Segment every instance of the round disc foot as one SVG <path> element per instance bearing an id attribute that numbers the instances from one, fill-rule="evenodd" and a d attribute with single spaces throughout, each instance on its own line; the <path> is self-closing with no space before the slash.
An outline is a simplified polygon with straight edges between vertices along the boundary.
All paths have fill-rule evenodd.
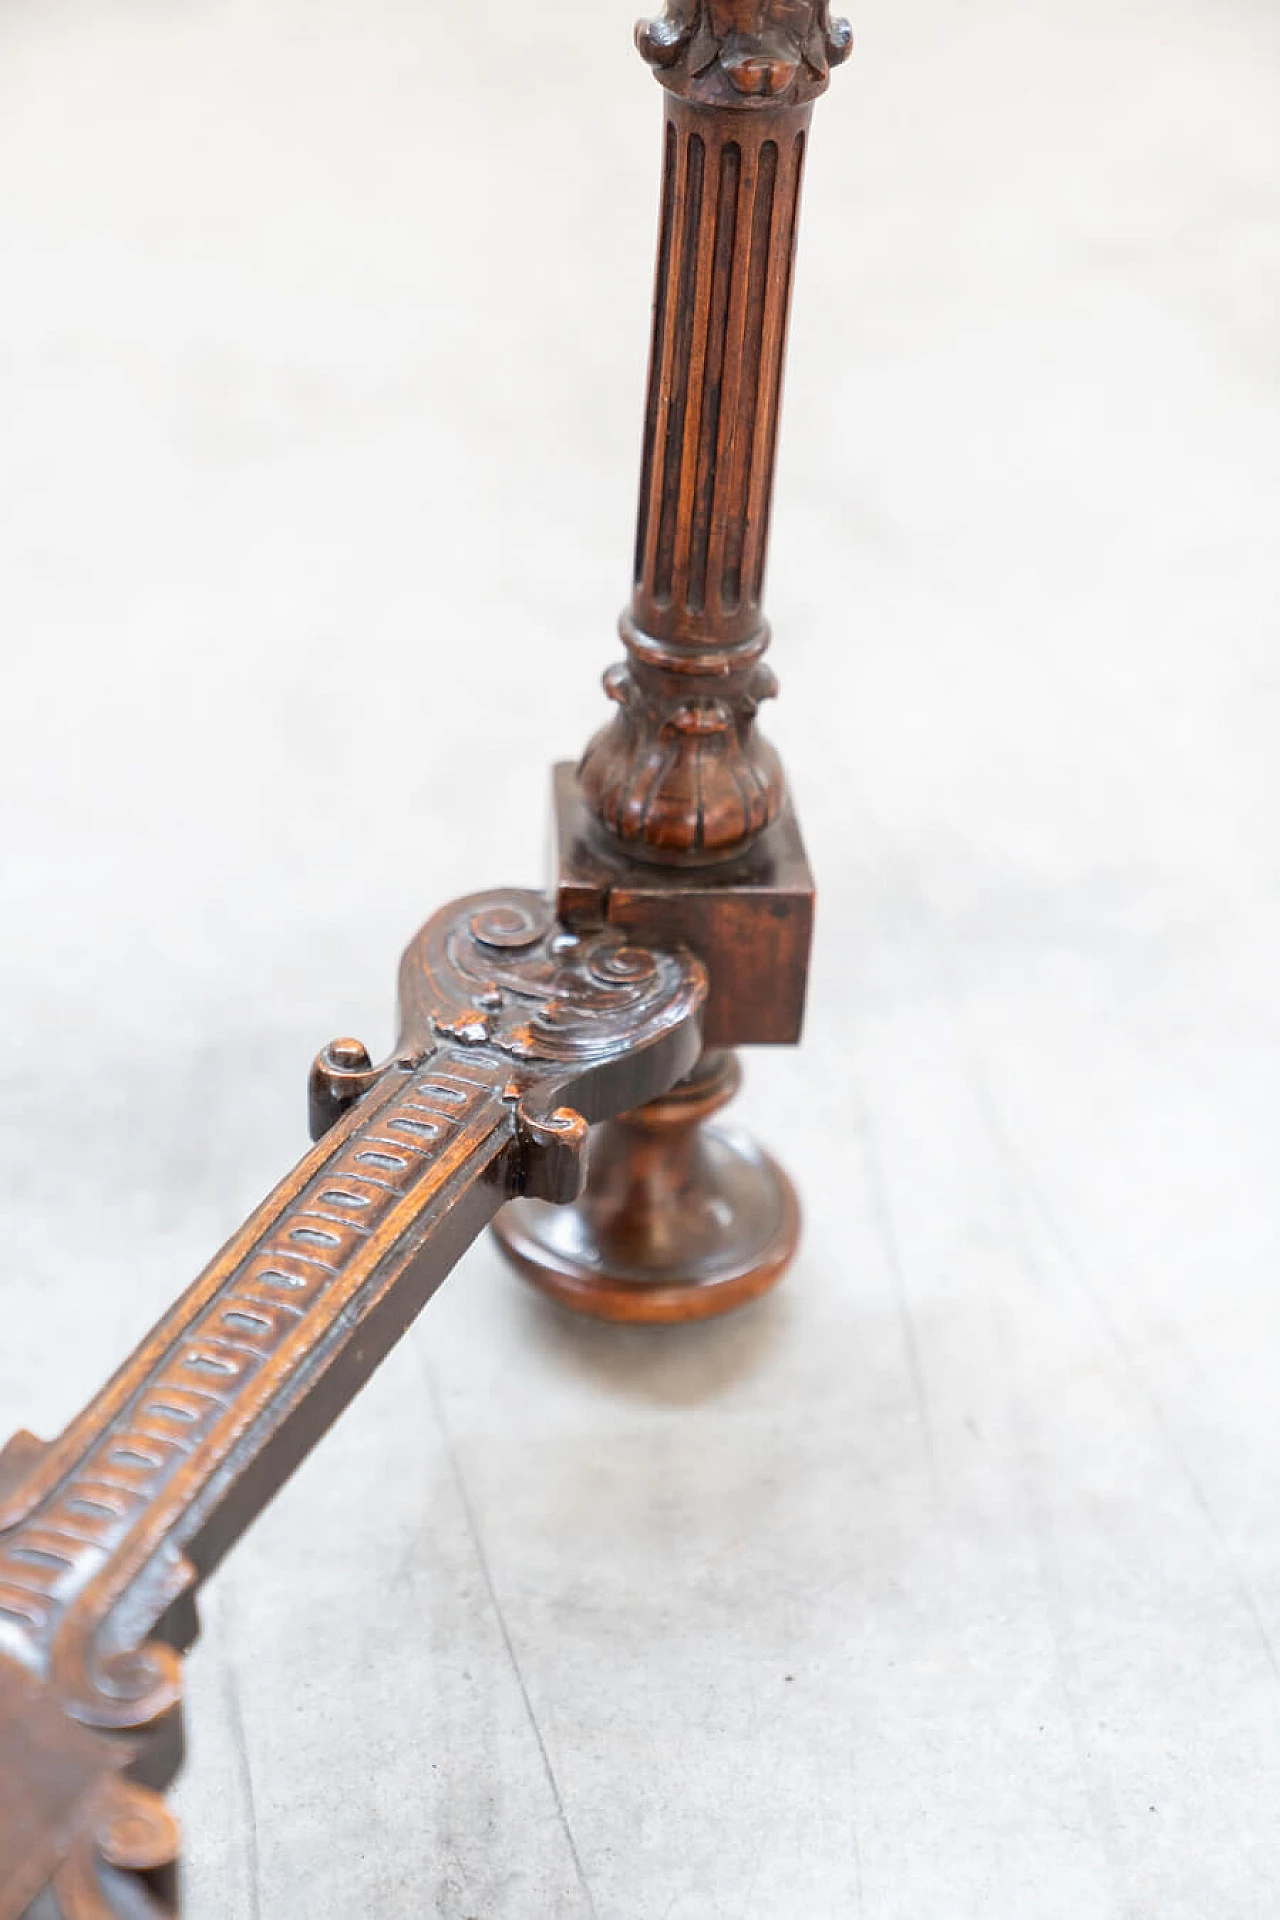
<path id="1" fill-rule="evenodd" d="M 519 1272 L 541 1290 L 571 1309 L 618 1322 L 671 1323 L 712 1317 L 748 1303 L 778 1282 L 797 1248 L 799 1206 L 791 1182 L 775 1161 L 744 1134 L 703 1125 L 703 1117 L 730 1098 L 739 1080 L 735 1060 L 723 1055 L 710 1057 L 687 1082 L 659 1101 L 602 1127 L 593 1140 L 591 1180 L 581 1201 L 562 1207 L 531 1200 L 512 1201 L 499 1215 L 493 1230 L 504 1253 Z"/>

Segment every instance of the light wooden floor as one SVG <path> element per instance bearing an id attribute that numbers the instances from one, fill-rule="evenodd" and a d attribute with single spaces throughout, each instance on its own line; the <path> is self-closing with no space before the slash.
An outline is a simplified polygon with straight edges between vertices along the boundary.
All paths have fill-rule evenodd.
<path id="1" fill-rule="evenodd" d="M 857 16 L 858 48 L 815 122 L 770 593 L 783 695 L 768 725 L 789 759 L 824 893 L 807 1045 L 753 1060 L 739 1115 L 788 1158 L 808 1208 L 805 1253 L 784 1292 L 721 1326 L 654 1336 L 579 1326 L 526 1296 L 481 1246 L 210 1589 L 189 1677 L 188 1898 L 191 1920 L 1275 1920 L 1280 1911 L 1279 658 L 1280 12 L 1262 0 L 901 1 Z M 629 48 L 626 6 L 319 0 L 46 0 L 0 18 L 0 611 L 4 700 L 0 842 L 2 1424 L 53 1432 L 302 1147 L 305 1065 L 333 1032 L 387 1040 L 396 952 L 425 913 L 463 890 L 541 876 L 544 769 L 596 725 L 630 547 L 658 157 L 659 99 Z"/>

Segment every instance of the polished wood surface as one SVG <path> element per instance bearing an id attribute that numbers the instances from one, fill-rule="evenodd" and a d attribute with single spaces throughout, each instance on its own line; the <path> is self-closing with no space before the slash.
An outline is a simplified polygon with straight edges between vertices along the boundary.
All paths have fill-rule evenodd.
<path id="1" fill-rule="evenodd" d="M 589 1188 L 579 1204 L 559 1207 L 532 1200 L 506 1210 L 494 1231 L 516 1268 L 558 1303 L 605 1320 L 665 1325 L 710 1318 L 752 1301 L 778 1281 L 796 1251 L 800 1226 L 799 1206 L 791 1183 L 776 1162 L 747 1137 L 705 1124 L 738 1090 L 742 1073 L 735 1054 L 708 1052 L 694 1072 L 669 1093 L 600 1127 L 593 1142 Z"/>
<path id="2" fill-rule="evenodd" d="M 623 924 L 687 944 L 707 961 L 713 981 L 706 1030 L 709 1047 L 796 1042 L 801 1032 L 813 926 L 814 886 L 780 759 L 755 724 L 759 707 L 777 693 L 763 599 L 800 207 L 813 104 L 850 48 L 850 31 L 821 0 L 671 0 L 662 17 L 639 24 L 636 42 L 665 89 L 659 236 L 631 598 L 620 624 L 627 659 L 604 674 L 615 715 L 589 742 L 575 775 L 558 771 L 554 798 L 557 862 L 553 883 L 562 914 L 576 925 Z M 510 1208 L 495 1228 L 500 1245 L 523 1275 L 570 1306 L 602 1317 L 665 1322 L 729 1311 L 779 1280 L 798 1242 L 798 1213 L 789 1180 L 761 1150 L 673 1124 L 667 1102 L 653 1116 L 633 1115 L 601 1141 L 583 1201 L 558 1219 L 531 1205 Z M 671 1218 L 658 1194 L 683 1196 Z M 707 1065 L 707 1082 L 727 1086 L 719 1067 Z"/>
<path id="3" fill-rule="evenodd" d="M 664 16 L 639 26 L 636 41 L 666 90 L 659 240 L 631 602 L 620 626 L 628 660 L 607 673 L 604 686 L 618 713 L 588 746 L 578 771 L 582 795 L 605 828 L 641 860 L 670 864 L 709 864 L 741 852 L 781 814 L 786 792 L 781 762 L 754 725 L 758 707 L 777 692 L 762 605 L 801 190 L 812 104 L 851 42 L 847 25 L 832 21 L 825 0 L 673 0 Z"/>
<path id="4" fill-rule="evenodd" d="M 507 1201 L 498 1238 L 518 1268 L 561 1302 L 604 1318 L 676 1323 L 739 1308 L 774 1284 L 794 1254 L 800 1214 L 788 1177 L 752 1143 L 707 1124 L 736 1091 L 740 1068 L 725 1043 L 792 1042 L 801 1030 L 814 891 L 777 756 L 755 729 L 756 708 L 776 691 L 761 609 L 800 193 L 811 105 L 849 41 L 822 0 L 675 0 L 636 37 L 667 93 L 658 270 L 632 599 L 621 629 L 629 658 L 604 683 L 619 711 L 556 792 L 561 865 L 548 904 L 530 893 L 474 895 L 435 915 L 408 950 L 400 972 L 401 1033 L 394 1056 L 377 1066 L 358 1039 L 335 1039 L 314 1061 L 307 1092 L 315 1149 L 272 1193 L 84 1411 L 48 1446 L 20 1432 L 0 1456 L 0 1920 L 17 1920 L 33 1901 L 64 1920 L 172 1914 L 178 1831 L 161 1795 L 181 1761 L 181 1654 L 196 1638 L 195 1590 L 351 1399 L 472 1241 Z"/>
<path id="5" fill-rule="evenodd" d="M 743 1090 L 711 1123 L 751 1128 L 796 1180 L 805 1232 L 787 1281 L 745 1311 L 683 1329 L 614 1327 L 554 1308 L 481 1241 L 205 1588 L 184 1686 L 183 1909 L 189 1920 L 711 1920 L 915 1920 L 1272 1920 L 1280 1911 L 1280 1715 L 1267 1650 L 1279 1644 L 1280 1112 L 1272 1035 L 1280 964 L 1280 678 L 1269 670 L 1280 590 L 1280 400 L 1265 290 L 1278 282 L 1280 8 L 1078 0 L 986 9 L 910 0 L 856 13 L 857 48 L 812 117 L 766 598 L 783 692 L 758 718 L 782 756 L 822 890 L 803 1048 L 745 1048 Z M 630 570 L 663 101 L 630 45 L 628 0 L 485 11 L 371 0 L 164 9 L 102 0 L 7 9 L 0 63 L 1 465 L 18 483 L 0 533 L 7 718 L 0 782 L 0 946 L 6 1033 L 0 1109 L 0 1427 L 54 1436 L 305 1147 L 302 1084 L 318 1043 L 341 1031 L 390 1050 L 389 964 L 428 909 L 480 885 L 543 880 L 545 761 L 575 755 L 606 708 L 595 690 Z"/>
<path id="6" fill-rule="evenodd" d="M 436 915 L 407 950 L 400 972 L 400 1040 L 391 1059 L 374 1069 L 357 1042 L 333 1042 L 312 1069 L 312 1113 L 322 1136 L 59 1439 L 46 1445 L 20 1432 L 0 1454 L 0 1920 L 16 1920 L 40 1891 L 65 1920 L 170 1911 L 178 1832 L 158 1793 L 181 1761 L 181 1655 L 196 1637 L 195 1589 L 333 1422 L 506 1198 L 519 1192 L 565 1202 L 580 1190 L 589 1123 L 669 1085 L 696 1057 L 706 973 L 695 959 L 648 952 L 613 934 L 579 935 L 561 928 L 539 895 L 509 892 L 471 897 Z"/>

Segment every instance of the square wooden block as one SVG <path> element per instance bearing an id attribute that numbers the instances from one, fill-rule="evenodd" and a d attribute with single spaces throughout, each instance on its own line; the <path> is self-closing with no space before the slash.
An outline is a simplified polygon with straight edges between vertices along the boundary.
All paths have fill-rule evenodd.
<path id="1" fill-rule="evenodd" d="M 581 800 L 572 763 L 560 763 L 553 771 L 554 828 L 552 894 L 564 924 L 583 930 L 609 925 L 623 929 L 640 945 L 688 947 L 702 959 L 710 972 L 710 994 L 702 1025 L 707 1047 L 796 1043 L 802 1030 L 814 911 L 814 881 L 791 806 L 742 858 L 710 867 L 664 867 L 639 861 L 614 846 Z"/>

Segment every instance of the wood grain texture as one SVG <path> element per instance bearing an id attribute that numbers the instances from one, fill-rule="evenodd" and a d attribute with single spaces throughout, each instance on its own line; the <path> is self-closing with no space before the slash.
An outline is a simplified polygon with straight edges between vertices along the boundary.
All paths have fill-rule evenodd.
<path id="1" fill-rule="evenodd" d="M 756 728 L 757 709 L 777 692 L 762 604 L 803 173 L 812 103 L 850 43 L 846 24 L 833 25 L 824 0 L 673 0 L 662 19 L 640 23 L 637 43 L 667 90 L 657 263 L 631 604 L 620 625 L 628 659 L 604 676 L 617 715 L 587 743 L 572 792 L 556 791 L 557 897 L 585 924 L 654 919 L 714 965 L 718 986 L 708 1043 L 798 1040 L 808 972 L 814 889 L 787 800 L 782 761 Z M 665 1323 L 714 1315 L 756 1298 L 781 1277 L 796 1249 L 800 1212 L 788 1179 L 766 1153 L 703 1128 L 737 1071 L 713 1055 L 691 1087 L 608 1131 L 583 1200 L 556 1221 L 531 1204 L 510 1209 L 496 1233 L 518 1270 L 561 1301 L 606 1318 Z"/>
<path id="2" fill-rule="evenodd" d="M 804 1049 L 758 1051 L 731 1114 L 787 1157 L 807 1218 L 792 1281 L 745 1314 L 671 1336 L 574 1321 L 517 1284 L 484 1239 L 206 1588 L 185 1690 L 190 1755 L 179 1785 L 188 1920 L 420 1920 L 428 1887 L 440 1920 L 849 1920 L 1271 1920 L 1280 1909 L 1276 1364 L 1278 868 L 1274 286 L 1280 20 L 1245 1 L 1068 0 L 986 9 L 908 0 L 858 15 L 859 50 L 814 114 L 768 589 L 786 695 L 768 711 L 824 887 Z M 583 80 L 546 88 L 546 10 L 505 10 L 506 54 L 477 61 L 476 13 L 369 0 L 165 11 L 102 1 L 7 10 L 0 74 L 3 455 L 6 736 L 0 767 L 1 1423 L 55 1433 L 298 1152 L 301 1084 L 319 1038 L 346 1030 L 388 1049 L 387 961 L 422 903 L 543 867 L 545 761 L 585 739 L 630 541 L 662 117 L 626 44 L 629 9 L 565 0 L 550 37 Z"/>
<path id="3" fill-rule="evenodd" d="M 631 601 L 621 627 L 628 659 L 605 676 L 605 690 L 619 712 L 589 743 L 578 768 L 579 788 L 604 831 L 637 860 L 670 866 L 713 864 L 741 856 L 781 814 L 786 791 L 781 762 L 754 726 L 758 707 L 777 692 L 762 607 L 802 181 L 812 101 L 826 86 L 830 62 L 848 52 L 849 31 L 814 0 L 680 0 L 658 21 L 641 23 L 637 41 L 667 90 L 657 264 Z"/>
<path id="4" fill-rule="evenodd" d="M 168 1784 L 180 1760 L 181 1653 L 196 1638 L 195 1590 L 350 1400 L 505 1199 L 522 1192 L 565 1202 L 582 1188 L 588 1122 L 674 1081 L 696 1058 L 705 975 L 698 962 L 560 928 L 540 896 L 510 892 L 475 896 L 437 914 L 408 949 L 400 973 L 400 1036 L 394 1058 L 375 1070 L 349 1041 L 326 1048 L 313 1071 L 313 1107 L 324 1127 L 318 1146 L 272 1193 L 93 1401 L 47 1448 L 24 1432 L 0 1454 L 0 1917 L 16 1920 L 46 1883 L 55 1908 L 70 1920 L 170 1910 L 178 1830 L 152 1789 Z M 131 1892 L 112 1878 L 133 1870 L 140 1876 Z"/>

